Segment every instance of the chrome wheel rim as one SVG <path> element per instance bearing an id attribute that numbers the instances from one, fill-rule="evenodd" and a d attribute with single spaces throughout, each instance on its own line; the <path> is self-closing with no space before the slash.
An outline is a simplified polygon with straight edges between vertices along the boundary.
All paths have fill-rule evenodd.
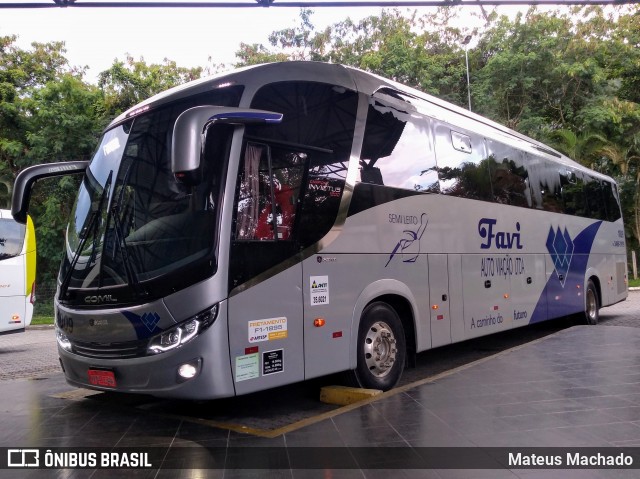
<path id="1" fill-rule="evenodd" d="M 586 311 L 589 322 L 594 323 L 597 319 L 597 300 L 594 292 L 592 289 L 588 289 L 587 293 L 587 297 L 586 299 L 587 303 L 586 305 L 587 311 Z"/>
<path id="2" fill-rule="evenodd" d="M 365 337 L 364 348 L 364 356 L 366 365 L 369 371 L 375 376 L 379 378 L 384 377 L 390 373 L 396 360 L 397 353 L 396 340 L 394 333 L 387 323 L 381 321 L 377 321 L 369 329 Z"/>

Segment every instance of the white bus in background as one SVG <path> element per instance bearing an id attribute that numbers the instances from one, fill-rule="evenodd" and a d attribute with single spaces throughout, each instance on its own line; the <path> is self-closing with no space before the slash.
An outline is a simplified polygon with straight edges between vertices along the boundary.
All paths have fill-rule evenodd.
<path id="1" fill-rule="evenodd" d="M 590 170 L 538 142 L 480 116 L 397 83 L 348 67 L 304 61 L 249 67 L 193 82 L 150 98 L 116 118 L 105 131 L 92 161 L 40 165 L 23 171 L 16 180 L 12 209 L 15 219 L 25 221 L 32 182 L 44 177 L 76 173 L 85 174 L 68 226 L 55 306 L 59 354 L 68 383 L 82 387 L 203 400 L 243 394 L 346 370 L 360 386 L 385 390 L 393 387 L 417 353 L 432 348 L 579 312 L 588 323 L 597 323 L 599 309 L 627 297 L 625 240 L 617 187 L 611 178 Z"/>
<path id="2" fill-rule="evenodd" d="M 16 222 L 11 215 L 10 210 L 0 210 L 0 334 L 4 334 L 24 331 L 25 327 L 31 323 L 35 298 L 36 248 L 35 232 L 31 218 L 27 217 L 27 223 L 23 224 Z"/>

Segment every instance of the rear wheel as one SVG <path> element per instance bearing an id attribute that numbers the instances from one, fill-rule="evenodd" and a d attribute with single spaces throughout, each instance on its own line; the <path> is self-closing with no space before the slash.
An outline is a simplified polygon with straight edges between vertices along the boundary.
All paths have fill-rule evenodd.
<path id="1" fill-rule="evenodd" d="M 587 324 L 592 325 L 597 325 L 599 318 L 599 300 L 597 290 L 592 280 L 589 280 L 588 282 L 585 299 L 585 319 Z"/>
<path id="2" fill-rule="evenodd" d="M 365 308 L 360 323 L 357 348 L 357 367 L 354 373 L 357 384 L 362 388 L 389 390 L 397 384 L 402 374 L 406 355 L 406 343 L 402 323 L 394 309 L 384 302 L 374 302 Z"/>

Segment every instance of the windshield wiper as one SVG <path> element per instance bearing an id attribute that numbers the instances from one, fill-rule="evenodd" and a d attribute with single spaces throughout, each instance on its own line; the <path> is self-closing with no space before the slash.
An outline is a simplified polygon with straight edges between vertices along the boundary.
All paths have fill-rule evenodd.
<path id="1" fill-rule="evenodd" d="M 140 296 L 139 282 L 136 274 L 133 270 L 129 257 L 127 245 L 120 220 L 120 213 L 118 201 L 114 200 L 110 210 L 110 215 L 113 222 L 114 228 L 116 235 L 116 241 L 122 257 L 123 265 L 127 278 L 128 285 L 132 287 L 136 296 Z"/>
<path id="2" fill-rule="evenodd" d="M 111 183 L 112 173 L 110 173 L 101 194 L 97 207 L 94 209 L 92 208 L 87 226 L 83 228 L 79 235 L 80 241 L 75 251 L 67 271 L 61 283 L 59 297 L 60 301 L 66 295 L 75 267 L 86 242 L 90 235 L 93 235 L 93 246 L 89 261 L 95 259 L 95 255 L 97 236 L 98 219 L 102 210 L 105 198 L 109 189 Z"/>

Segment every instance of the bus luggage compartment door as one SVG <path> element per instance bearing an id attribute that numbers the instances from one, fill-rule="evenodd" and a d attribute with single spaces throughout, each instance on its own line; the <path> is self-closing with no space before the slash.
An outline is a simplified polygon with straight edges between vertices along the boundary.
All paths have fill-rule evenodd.
<path id="1" fill-rule="evenodd" d="M 448 273 L 448 258 L 446 254 L 428 254 L 429 283 L 430 311 L 430 320 L 432 347 L 435 347 L 451 343 L 451 330 L 450 303 Z"/>
<path id="2" fill-rule="evenodd" d="M 466 339 L 494 333 L 512 327 L 512 322 L 510 316 L 511 276 L 507 274 L 509 267 L 513 262 L 509 255 L 498 255 L 489 253 L 485 255 L 468 254 L 462 256 L 462 279 L 464 303 L 464 318 Z"/>

